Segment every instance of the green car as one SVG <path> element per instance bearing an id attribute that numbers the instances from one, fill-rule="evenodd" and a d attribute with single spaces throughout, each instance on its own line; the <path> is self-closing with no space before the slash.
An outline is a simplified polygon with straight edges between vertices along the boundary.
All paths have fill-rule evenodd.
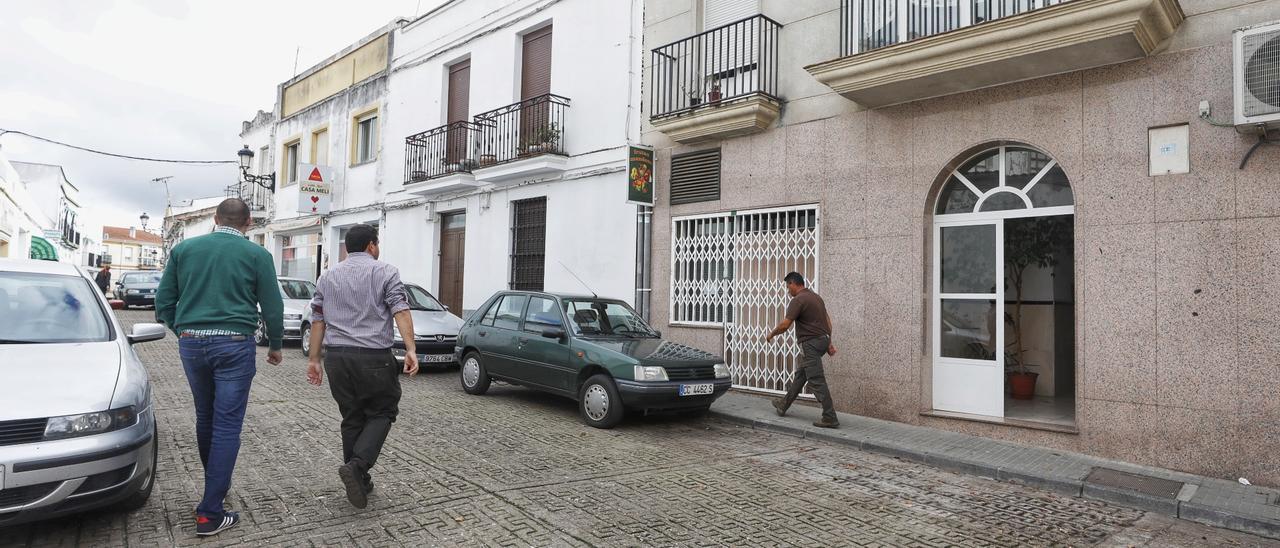
<path id="1" fill-rule="evenodd" d="M 466 393 L 480 395 L 485 393 L 494 379 L 576 399 L 582 419 L 590 426 L 609 429 L 619 423 L 627 409 L 644 412 L 705 410 L 731 387 L 729 370 L 720 358 L 702 351 L 662 339 L 661 334 L 650 327 L 623 301 L 587 296 L 556 295 L 538 292 L 514 291 L 498 293 L 471 315 L 461 329 L 455 351 L 461 366 L 461 384 Z"/>

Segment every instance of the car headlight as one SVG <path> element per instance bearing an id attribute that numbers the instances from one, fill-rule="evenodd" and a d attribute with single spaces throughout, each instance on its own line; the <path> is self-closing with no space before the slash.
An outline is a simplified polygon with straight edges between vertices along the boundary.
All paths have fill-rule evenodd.
<path id="1" fill-rule="evenodd" d="M 301 314 L 284 314 L 282 319 L 289 320 L 299 320 L 303 317 L 302 316 Z"/>
<path id="2" fill-rule="evenodd" d="M 140 292 L 140 290 L 136 289 L 128 289 L 127 292 L 129 294 L 139 294 Z"/>
<path id="3" fill-rule="evenodd" d="M 129 427 L 137 423 L 137 414 L 134 406 L 129 406 L 106 411 L 48 418 L 44 435 L 44 440 L 52 440 L 84 436 L 104 433 Z"/>
<path id="4" fill-rule="evenodd" d="M 719 363 L 714 365 L 714 378 L 719 379 L 730 378 L 731 374 L 729 369 L 727 365 L 723 363 Z"/>
<path id="5" fill-rule="evenodd" d="M 634 378 L 638 381 L 669 381 L 668 377 L 664 368 L 660 366 L 634 366 Z"/>

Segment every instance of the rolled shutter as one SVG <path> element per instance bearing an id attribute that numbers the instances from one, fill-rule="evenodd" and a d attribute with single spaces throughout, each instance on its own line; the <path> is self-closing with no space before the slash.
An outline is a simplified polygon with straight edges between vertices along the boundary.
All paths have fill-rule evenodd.
<path id="1" fill-rule="evenodd" d="M 469 105 L 470 61 L 465 60 L 455 64 L 449 68 L 448 95 L 448 122 L 467 121 L 469 116 Z"/>
<path id="2" fill-rule="evenodd" d="M 721 156 L 719 148 L 673 156 L 671 163 L 670 188 L 670 204 L 675 205 L 698 202 L 720 200 L 721 175 Z"/>
<path id="3" fill-rule="evenodd" d="M 704 0 L 703 11 L 703 30 L 710 30 L 760 13 L 760 0 Z"/>
<path id="4" fill-rule="evenodd" d="M 551 93 L 552 32 L 553 27 L 549 26 L 526 34 L 523 39 L 521 100 L 545 95 Z"/>

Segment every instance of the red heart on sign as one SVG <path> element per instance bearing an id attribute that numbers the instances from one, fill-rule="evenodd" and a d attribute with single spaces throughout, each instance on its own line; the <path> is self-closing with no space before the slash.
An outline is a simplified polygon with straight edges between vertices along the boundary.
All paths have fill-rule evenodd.
<path id="1" fill-rule="evenodd" d="M 311 197 L 311 201 L 314 203 L 318 203 L 319 197 L 314 195 Z"/>

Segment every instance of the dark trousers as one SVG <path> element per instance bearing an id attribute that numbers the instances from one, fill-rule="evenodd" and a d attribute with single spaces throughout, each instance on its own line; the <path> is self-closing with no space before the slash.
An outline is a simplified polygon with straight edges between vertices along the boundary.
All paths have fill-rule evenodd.
<path id="1" fill-rule="evenodd" d="M 789 408 L 807 383 L 811 391 L 822 406 L 822 418 L 830 422 L 838 421 L 828 386 L 825 379 L 822 363 L 822 357 L 827 353 L 831 338 L 827 336 L 822 336 L 809 339 L 801 343 L 802 355 L 800 366 L 795 373 L 794 378 L 788 383 L 783 401 L 785 408 Z"/>
<path id="2" fill-rule="evenodd" d="M 251 336 L 212 336 L 208 337 L 183 337 L 179 339 L 179 352 L 193 397 L 195 406 L 197 443 L 204 472 L 204 491 L 202 500 L 197 508 L 198 515 L 220 520 L 224 512 L 223 502 L 229 489 L 241 442 L 241 433 L 252 381 L 256 373 L 256 347 Z"/>
<path id="3" fill-rule="evenodd" d="M 356 458 L 362 461 L 362 474 L 375 464 L 392 424 L 396 420 L 401 393 L 399 378 L 400 369 L 390 349 L 381 350 L 329 347 L 323 364 L 329 379 L 329 385 L 342 417 L 341 428 L 344 463 Z"/>

